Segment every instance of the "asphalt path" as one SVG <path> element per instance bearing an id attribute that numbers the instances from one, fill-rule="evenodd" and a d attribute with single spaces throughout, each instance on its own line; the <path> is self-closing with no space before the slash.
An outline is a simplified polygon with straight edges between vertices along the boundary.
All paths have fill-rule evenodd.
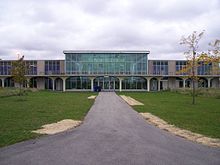
<path id="1" fill-rule="evenodd" d="M 165 131 L 159 129 L 149 124 L 136 112 L 119 97 L 113 92 L 100 92 L 94 104 L 87 115 L 84 122 L 80 127 L 61 133 L 54 135 L 46 136 L 36 139 L 27 141 L 6 147 L 0 149 L 0 165 L 73 165 L 220 165 L 220 148 L 214 148 L 194 143 L 173 135 Z"/>

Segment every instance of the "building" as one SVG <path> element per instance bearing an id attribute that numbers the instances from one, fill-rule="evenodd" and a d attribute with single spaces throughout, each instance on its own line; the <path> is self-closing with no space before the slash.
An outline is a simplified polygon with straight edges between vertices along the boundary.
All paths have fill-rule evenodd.
<path id="1" fill-rule="evenodd" d="M 77 51 L 67 50 L 62 52 L 65 54 L 65 60 L 26 60 L 25 62 L 28 67 L 26 75 L 27 79 L 26 86 L 31 88 L 46 89 L 61 91 L 93 91 L 96 87 L 100 87 L 102 90 L 111 91 L 157 91 L 169 89 L 184 88 L 191 87 L 191 80 L 187 77 L 187 73 L 179 72 L 186 65 L 186 61 L 182 60 L 177 61 L 175 60 L 148 60 L 149 51 Z M 211 88 L 220 88 L 220 65 L 217 63 L 218 70 L 213 71 L 213 63 L 207 64 L 200 63 L 196 71 L 198 76 L 197 87 Z M 14 83 L 11 74 L 12 61 L 4 60 L 0 60 L 0 87 L 15 87 L 19 84 Z"/>

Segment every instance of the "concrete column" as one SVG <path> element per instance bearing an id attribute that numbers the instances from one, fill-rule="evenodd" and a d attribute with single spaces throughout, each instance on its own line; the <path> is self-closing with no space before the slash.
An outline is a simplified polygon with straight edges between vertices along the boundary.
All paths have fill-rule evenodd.
<path id="1" fill-rule="evenodd" d="M 94 77 L 90 77 L 91 83 L 91 91 L 95 90 L 94 89 L 94 80 L 95 78 Z"/>
<path id="2" fill-rule="evenodd" d="M 63 82 L 63 92 L 67 91 L 66 90 L 66 86 L 65 82 L 67 78 L 65 77 L 62 78 Z"/>
<path id="3" fill-rule="evenodd" d="M 54 92 L 55 88 L 55 78 L 53 77 L 51 77 L 52 81 L 52 89 Z"/>
<path id="4" fill-rule="evenodd" d="M 27 88 L 30 88 L 30 78 L 25 79 L 27 80 Z"/>
<path id="5" fill-rule="evenodd" d="M 122 89 L 122 79 L 119 79 L 119 90 L 121 93 Z"/>
<path id="6" fill-rule="evenodd" d="M 119 78 L 119 90 L 121 93 L 122 89 L 122 82 L 123 78 Z"/>
<path id="7" fill-rule="evenodd" d="M 150 89 L 150 83 L 151 77 L 146 77 L 147 81 L 147 90 L 149 93 Z"/>
<path id="8" fill-rule="evenodd" d="M 184 77 L 183 79 L 183 88 L 185 88 L 185 83 L 186 79 Z"/>
<path id="9" fill-rule="evenodd" d="M 161 78 L 157 78 L 158 82 L 158 91 L 160 91 L 160 82 Z"/>
<path id="10" fill-rule="evenodd" d="M 4 82 L 5 78 L 1 78 L 2 84 L 2 88 L 4 88 Z"/>
<path id="11" fill-rule="evenodd" d="M 158 78 L 158 91 L 160 91 L 160 80 Z"/>
<path id="12" fill-rule="evenodd" d="M 207 78 L 208 82 L 208 88 L 212 87 L 211 86 L 211 79 L 213 78 Z"/>

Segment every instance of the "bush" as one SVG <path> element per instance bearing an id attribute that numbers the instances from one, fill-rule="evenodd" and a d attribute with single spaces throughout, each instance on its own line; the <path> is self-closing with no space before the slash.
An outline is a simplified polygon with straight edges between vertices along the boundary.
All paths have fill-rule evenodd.
<path id="1" fill-rule="evenodd" d="M 196 91 L 195 95 L 198 96 L 207 97 L 211 97 L 220 99 L 220 89 L 218 88 L 197 88 Z M 188 88 L 184 88 L 186 89 L 177 89 L 173 90 L 174 92 L 188 95 L 192 95 L 192 89 Z"/>
<path id="2" fill-rule="evenodd" d="M 0 97 L 4 97 L 17 96 L 20 94 L 20 90 L 17 88 L 1 88 L 0 91 Z M 27 91 L 24 89 L 23 88 L 21 95 L 22 96 L 29 94 L 28 93 L 28 91 Z"/>

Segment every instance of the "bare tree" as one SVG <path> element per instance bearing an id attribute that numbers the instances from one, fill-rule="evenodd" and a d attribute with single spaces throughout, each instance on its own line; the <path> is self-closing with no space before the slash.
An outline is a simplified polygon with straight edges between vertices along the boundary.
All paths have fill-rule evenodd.
<path id="1" fill-rule="evenodd" d="M 184 53 L 186 57 L 187 61 L 187 67 L 189 71 L 190 69 L 189 77 L 191 78 L 192 82 L 192 104 L 195 104 L 195 83 L 197 79 L 196 71 L 197 65 L 197 60 L 196 60 L 199 55 L 198 51 L 199 43 L 199 42 L 202 37 L 204 33 L 204 31 L 198 34 L 195 30 L 192 34 L 187 37 L 183 36 L 180 41 L 181 46 L 182 45 L 185 45 L 187 47 L 187 51 L 185 52 Z"/>

